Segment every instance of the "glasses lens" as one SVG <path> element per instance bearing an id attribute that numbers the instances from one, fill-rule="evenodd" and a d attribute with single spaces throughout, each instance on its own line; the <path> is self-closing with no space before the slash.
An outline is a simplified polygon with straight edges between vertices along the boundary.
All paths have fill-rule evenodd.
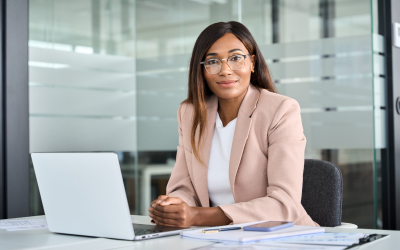
<path id="1" fill-rule="evenodd" d="M 212 74 L 216 74 L 220 71 L 221 63 L 218 59 L 209 59 L 205 61 L 205 67 L 208 73 Z"/>
<path id="2" fill-rule="evenodd" d="M 231 69 L 234 70 L 238 70 L 242 69 L 245 65 L 243 64 L 245 63 L 244 56 L 238 55 L 234 55 L 228 58 L 228 63 Z"/>

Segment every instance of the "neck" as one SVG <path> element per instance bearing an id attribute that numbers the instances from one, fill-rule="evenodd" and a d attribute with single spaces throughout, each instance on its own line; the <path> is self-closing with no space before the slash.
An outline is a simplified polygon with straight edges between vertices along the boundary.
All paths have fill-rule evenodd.
<path id="1" fill-rule="evenodd" d="M 247 91 L 241 95 L 237 97 L 228 99 L 218 98 L 218 113 L 224 127 L 231 121 L 237 118 L 240 106 L 247 92 Z"/>

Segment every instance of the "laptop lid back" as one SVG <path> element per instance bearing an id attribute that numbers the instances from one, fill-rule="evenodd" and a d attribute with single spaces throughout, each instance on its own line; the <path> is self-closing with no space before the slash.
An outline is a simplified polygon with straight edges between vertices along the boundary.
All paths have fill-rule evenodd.
<path id="1" fill-rule="evenodd" d="M 134 237 L 134 233 L 120 168 L 117 155 L 114 153 L 32 153 L 31 155 L 42 201 L 49 229 L 52 232 L 90 236 L 132 240 Z"/>

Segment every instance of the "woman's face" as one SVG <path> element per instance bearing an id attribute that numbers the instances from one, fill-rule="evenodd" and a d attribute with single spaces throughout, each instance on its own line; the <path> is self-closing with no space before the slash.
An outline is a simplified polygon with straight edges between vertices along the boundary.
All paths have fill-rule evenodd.
<path id="1" fill-rule="evenodd" d="M 213 58 L 226 59 L 233 55 L 248 55 L 245 59 L 244 67 L 238 70 L 232 70 L 228 65 L 226 60 L 222 61 L 221 69 L 219 73 L 213 74 L 208 73 L 203 66 L 203 73 L 208 86 L 215 95 L 223 99 L 228 99 L 244 97 L 247 91 L 250 81 L 251 74 L 254 69 L 255 59 L 256 59 L 254 55 L 250 56 L 248 51 L 242 42 L 234 35 L 230 33 L 227 33 L 215 42 L 206 53 L 205 60 Z"/>

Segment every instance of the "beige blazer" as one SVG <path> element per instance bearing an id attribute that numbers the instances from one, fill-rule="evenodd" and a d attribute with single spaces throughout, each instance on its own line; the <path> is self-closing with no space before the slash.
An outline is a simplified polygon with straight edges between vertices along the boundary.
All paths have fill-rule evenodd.
<path id="1" fill-rule="evenodd" d="M 259 89 L 250 84 L 239 110 L 234 135 L 229 165 L 229 178 L 235 204 L 223 205 L 219 206 L 234 224 L 264 220 L 292 221 L 297 225 L 319 226 L 309 216 L 301 204 L 304 158 L 306 139 L 303 133 L 299 104 L 293 99 L 263 89 Z M 190 137 L 193 108 L 192 104 L 182 104 L 178 110 L 179 134 L 179 145 L 177 149 L 176 163 L 167 186 L 167 194 L 180 198 L 190 206 L 209 207 L 210 203 L 207 182 L 207 170 L 218 105 L 218 98 L 214 95 L 207 100 L 207 124 L 200 149 L 200 156 L 205 165 L 199 162 L 192 152 Z"/>

